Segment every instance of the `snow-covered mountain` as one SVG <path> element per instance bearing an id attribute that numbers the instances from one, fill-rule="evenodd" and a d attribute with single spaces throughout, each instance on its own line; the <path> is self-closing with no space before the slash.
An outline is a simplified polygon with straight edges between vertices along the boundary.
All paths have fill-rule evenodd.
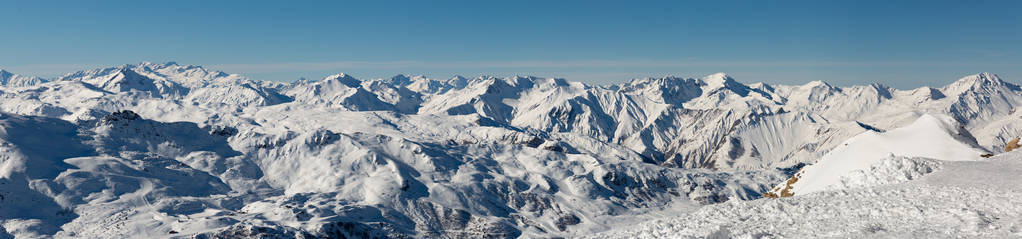
<path id="1" fill-rule="evenodd" d="M 2 69 L 0 69 L 0 86 L 7 87 L 23 87 L 35 85 L 45 82 L 43 78 L 35 77 L 23 76 L 12 73 Z"/>
<path id="2" fill-rule="evenodd" d="M 0 225 L 8 235 L 83 237 L 167 237 L 192 234 L 201 237 L 319 236 L 338 237 L 526 237 L 577 236 L 605 230 L 629 222 L 659 217 L 658 212 L 685 211 L 700 205 L 757 198 L 792 176 L 802 165 L 835 161 L 845 140 L 874 137 L 899 141 L 897 127 L 911 126 L 920 118 L 955 127 L 932 129 L 957 141 L 971 134 L 968 147 L 978 152 L 1001 153 L 1006 142 L 1022 135 L 1021 113 L 1014 109 L 1022 104 L 1022 88 L 988 73 L 969 76 L 944 87 L 899 90 L 880 85 L 838 87 L 819 81 L 797 86 L 745 84 L 723 73 L 697 78 L 669 77 L 637 79 L 617 85 L 595 86 L 566 80 L 534 77 L 487 77 L 439 79 L 401 75 L 386 79 L 360 79 L 342 73 L 319 80 L 288 83 L 260 81 L 197 66 L 144 63 L 70 73 L 48 81 L 2 85 L 0 93 L 3 160 L 0 165 L 0 200 L 9 204 L 45 208 L 34 211 L 0 206 Z"/>

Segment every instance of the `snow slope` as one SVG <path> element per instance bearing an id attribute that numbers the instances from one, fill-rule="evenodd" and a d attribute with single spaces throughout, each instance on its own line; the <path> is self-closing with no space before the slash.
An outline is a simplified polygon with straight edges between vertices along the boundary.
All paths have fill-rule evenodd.
<path id="1" fill-rule="evenodd" d="M 931 115 L 927 114 L 920 117 L 910 125 L 884 132 L 867 131 L 844 142 L 827 153 L 817 162 L 804 168 L 790 180 L 779 185 L 770 192 L 776 195 L 801 195 L 816 192 L 840 185 L 840 180 L 851 172 L 858 170 L 868 169 L 871 165 L 893 156 L 912 157 L 921 157 L 947 161 L 957 161 L 966 160 L 973 161 L 982 159 L 981 155 L 988 154 L 986 150 L 979 148 L 971 134 L 963 128 L 952 118 L 942 115 Z"/>
<path id="2" fill-rule="evenodd" d="M 1022 152 L 1011 152 L 980 161 L 940 161 L 939 169 L 910 181 L 877 186 L 821 192 L 779 199 L 763 199 L 751 201 L 733 201 L 707 206 L 684 216 L 651 221 L 637 226 L 591 236 L 590 238 L 791 238 L 816 237 L 851 238 L 937 238 L 952 237 L 983 238 L 1022 238 L 1022 208 L 1017 206 L 1022 200 L 1022 181 L 1017 177 L 1022 171 Z M 930 159 L 900 158 L 886 161 L 874 166 L 892 169 L 901 162 L 934 162 Z"/>

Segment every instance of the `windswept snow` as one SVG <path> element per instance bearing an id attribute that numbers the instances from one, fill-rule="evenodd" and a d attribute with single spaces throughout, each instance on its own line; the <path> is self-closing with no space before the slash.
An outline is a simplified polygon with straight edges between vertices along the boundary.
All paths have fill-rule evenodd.
<path id="1" fill-rule="evenodd" d="M 877 163 L 896 156 L 907 157 L 921 157 L 947 161 L 969 161 L 980 160 L 987 151 L 978 147 L 973 136 L 950 117 L 941 115 L 926 115 L 919 117 L 913 124 L 884 132 L 868 131 L 849 139 L 826 154 L 817 162 L 804 168 L 795 176 L 797 180 L 793 183 L 784 182 L 771 191 L 777 195 L 800 195 L 819 191 L 842 184 L 842 178 L 854 171 L 867 169 Z"/>
<path id="2" fill-rule="evenodd" d="M 910 181 L 885 185 L 821 192 L 779 199 L 763 199 L 751 201 L 732 201 L 703 207 L 693 213 L 677 217 L 652 221 L 637 226 L 592 236 L 596 238 L 792 238 L 819 237 L 848 238 L 937 238 L 952 237 L 981 238 L 1011 238 L 1022 237 L 1022 194 L 1022 181 L 1018 176 L 1022 171 L 1022 152 L 1012 152 L 981 161 L 942 161 L 936 171 Z M 874 169 L 888 170 L 901 167 L 890 167 L 898 164 L 920 166 L 931 164 L 936 161 L 905 158 L 895 158 L 874 164 Z"/>

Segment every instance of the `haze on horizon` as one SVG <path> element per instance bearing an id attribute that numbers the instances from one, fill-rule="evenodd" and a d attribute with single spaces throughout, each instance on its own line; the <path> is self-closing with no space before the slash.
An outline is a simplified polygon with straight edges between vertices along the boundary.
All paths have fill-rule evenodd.
<path id="1" fill-rule="evenodd" d="M 723 71 L 742 81 L 793 85 L 819 79 L 839 86 L 880 82 L 900 89 L 943 85 L 965 75 L 989 71 L 1015 83 L 1022 77 L 1022 29 L 1017 28 L 1022 19 L 1016 12 L 1022 3 L 1011 1 L 966 2 L 956 1 L 883 2 L 879 1 L 833 2 L 804 1 L 777 3 L 747 2 L 712 3 L 664 1 L 635 4 L 607 1 L 424 2 L 406 1 L 382 2 L 309 2 L 290 4 L 262 1 L 241 3 L 192 1 L 160 2 L 109 1 L 100 3 L 67 1 L 45 2 L 1 1 L 0 27 L 5 35 L 0 44 L 0 68 L 20 74 L 50 77 L 73 71 L 148 61 L 157 62 L 174 61 L 245 75 L 254 79 L 288 81 L 303 77 L 315 79 L 342 71 L 364 79 L 406 74 L 443 78 L 455 75 L 531 75 L 563 78 L 595 84 L 622 82 L 632 78 L 669 75 L 695 77 Z"/>

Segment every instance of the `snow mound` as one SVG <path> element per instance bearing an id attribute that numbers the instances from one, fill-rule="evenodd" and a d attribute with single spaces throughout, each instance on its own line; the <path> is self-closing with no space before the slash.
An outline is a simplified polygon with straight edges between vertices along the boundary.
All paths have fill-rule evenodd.
<path id="1" fill-rule="evenodd" d="M 837 184 L 829 186 L 826 190 L 834 190 L 865 187 L 897 183 L 904 182 L 916 179 L 940 169 L 941 161 L 926 158 L 914 157 L 891 156 L 880 161 L 866 169 L 853 171 L 841 177 Z"/>
<path id="2" fill-rule="evenodd" d="M 824 190 L 831 186 L 841 184 L 841 178 L 859 170 L 865 170 L 891 156 L 922 157 L 947 161 L 959 161 L 980 160 L 986 151 L 976 146 L 975 138 L 953 119 L 947 116 L 926 114 L 921 116 L 913 123 L 907 126 L 881 133 L 873 131 L 868 131 L 849 139 L 826 154 L 816 163 L 802 169 L 793 179 L 779 185 L 772 190 L 773 195 L 785 196 L 805 194 Z"/>

